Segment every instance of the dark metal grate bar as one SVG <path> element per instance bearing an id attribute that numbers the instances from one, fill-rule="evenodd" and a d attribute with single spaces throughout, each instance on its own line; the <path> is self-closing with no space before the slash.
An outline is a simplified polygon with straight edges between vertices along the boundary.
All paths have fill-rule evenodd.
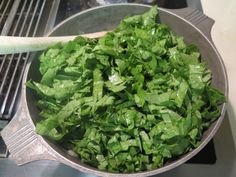
<path id="1" fill-rule="evenodd" d="M 46 34 L 50 32 L 50 31 L 55 25 L 56 18 L 55 18 L 57 15 L 57 11 L 56 11 L 52 8 L 51 8 L 47 22 L 47 25 L 45 27 L 44 34 Z M 58 9 L 59 8 L 60 0 L 56 1 L 54 1 L 52 5 L 53 6 Z"/>
<path id="2" fill-rule="evenodd" d="M 3 104 L 3 100 L 5 96 L 5 90 L 6 90 L 8 85 L 7 80 L 7 78 L 10 78 L 10 75 L 7 74 L 9 73 L 13 60 L 14 56 L 19 55 L 17 54 L 15 55 L 5 55 L 1 64 L 0 71 L 1 77 L 0 84 L 1 82 L 0 91 L 1 96 L 0 98 L 0 102 L 1 106 Z M 18 26 L 20 26 L 19 24 L 23 15 L 24 11 L 26 7 L 27 1 L 25 1 L 22 8 L 20 12 L 19 18 L 17 19 L 15 27 L 14 27 L 12 35 L 15 35 L 17 31 L 16 31 Z M 3 116 L 3 112 L 0 112 L 0 117 L 2 117 Z"/>
<path id="3" fill-rule="evenodd" d="M 26 11 L 27 7 L 27 0 L 25 0 L 24 3 L 24 4 L 20 12 L 20 14 L 17 20 L 17 21 L 16 25 L 12 26 L 13 27 L 13 31 L 12 34 L 10 30 L 10 33 L 7 35 L 17 36 L 21 36 L 22 31 L 23 29 L 22 30 L 22 25 L 18 25 L 20 24 L 18 23 L 22 22 L 22 20 L 24 21 L 23 24 L 24 22 L 23 26 L 24 25 L 26 21 L 25 14 L 26 13 L 28 14 L 29 12 L 27 11 L 31 9 L 27 8 L 29 9 Z M 32 0 L 31 3 L 29 4 L 32 4 Z M 19 32 L 19 34 L 16 33 Z M 20 33 L 19 31 L 20 29 Z"/>
<path id="4" fill-rule="evenodd" d="M 1 9 L 0 14 L 1 14 L 0 19 L 0 25 L 2 28 L 3 23 L 4 25 L 5 20 L 9 14 L 10 9 L 13 1 L 11 0 L 4 0 L 6 1 L 3 0 L 1 6 L 0 11 Z"/>
<path id="5" fill-rule="evenodd" d="M 60 0 L 0 0 L 0 31 L 1 35 L 16 36 L 33 36 L 42 35 L 45 30 L 49 24 L 52 27 L 55 21 L 56 13 L 55 13 L 49 18 L 51 12 L 57 11 Z M 16 110 L 16 104 L 18 103 L 19 95 L 19 91 L 21 86 L 21 82 L 23 75 L 30 53 L 23 53 L 19 54 L 5 55 L 0 55 L 0 119 L 10 119 Z"/>
<path id="6" fill-rule="evenodd" d="M 3 89 L 3 85 L 4 86 L 6 82 L 6 78 L 8 75 L 8 73 L 10 69 L 13 59 L 13 57 L 16 55 L 11 55 L 10 60 L 10 61 L 4 74 L 4 75 L 1 87 L 0 88 L 0 93 L 1 93 Z M 13 31 L 13 35 L 15 35 L 16 34 L 17 26 L 20 26 L 19 24 L 22 16 L 23 16 L 24 9 L 25 9 L 26 2 L 25 0 L 24 7 L 25 8 L 22 8 L 20 16 L 20 18 L 18 18 L 16 25 L 16 26 Z M 21 36 L 23 28 L 25 24 L 26 20 L 26 19 L 25 17 L 23 24 L 24 25 L 21 25 L 21 28 L 19 36 Z M 1 66 L 0 72 L 1 72 L 3 68 Z M 29 13 L 29 9 L 28 8 L 27 14 Z M 31 2 L 33 2 L 32 0 Z M 32 3 L 31 4 L 32 6 Z"/>
<path id="7" fill-rule="evenodd" d="M 0 112 L 0 115 L 2 118 L 6 107 L 6 103 L 9 96 L 9 94 L 11 87 L 8 85 L 10 80 L 14 79 L 10 72 L 13 70 L 15 70 L 14 67 L 15 62 L 19 62 L 22 56 L 22 54 L 15 54 L 10 56 L 9 62 L 5 71 L 4 74 L 0 89 L 0 93 L 6 93 L 2 99 L 0 100 L 2 104 Z M 16 36 L 14 35 L 22 36 L 23 31 L 25 27 L 27 19 L 29 18 L 30 11 L 32 7 L 34 1 L 30 1 L 25 0 L 21 9 L 18 17 L 16 20 L 16 24 L 13 28 L 11 35 Z M 3 58 L 5 59 L 4 61 L 9 58 L 6 56 Z M 21 26 L 20 24 L 22 21 L 23 19 L 23 23 Z M 2 68 L 0 68 L 0 71 L 2 71 Z M 9 115 L 6 116 L 9 117 Z M 23 55 L 25 55 L 24 53 Z M 16 66 L 15 67 L 16 69 Z"/>
<path id="8" fill-rule="evenodd" d="M 19 18 L 17 20 L 14 28 L 13 31 L 12 35 L 14 36 L 16 32 L 17 26 L 19 26 L 20 20 L 22 18 L 23 14 L 26 4 L 27 1 L 25 1 L 20 12 Z M 12 55 L 5 55 L 2 61 L 0 68 L 0 75 L 2 71 L 3 73 L 4 64 L 6 65 L 9 63 L 5 63 L 10 60 L 10 61 L 12 60 L 7 58 L 10 57 L 11 59 Z M 1 86 L 0 93 L 2 93 L 2 90 L 4 85 L 0 79 L 1 83 Z M 5 78 L 5 73 L 4 76 Z"/>
<path id="9" fill-rule="evenodd" d="M 2 0 L 0 4 L 0 11 L 2 9 L 4 2 L 3 0 Z"/>
<path id="10" fill-rule="evenodd" d="M 19 54 L 19 56 L 17 58 L 17 62 L 14 68 L 14 70 L 10 80 L 10 84 L 9 85 L 6 93 L 5 96 L 0 112 L 0 114 L 3 114 L 6 107 L 6 104 L 9 97 L 9 94 L 13 87 L 13 82 L 16 76 L 16 72 L 19 67 L 20 62 L 22 58 L 22 55 L 24 54 Z M 36 14 L 39 4 L 39 2 L 41 1 L 37 0 L 33 10 L 32 13 L 33 13 L 31 18 L 30 21 L 27 31 L 26 36 L 29 36 L 30 31 L 32 27 L 33 22 L 35 19 Z M 29 6 L 27 11 L 26 18 L 24 20 L 23 24 L 21 28 L 20 34 L 21 36 L 24 28 L 25 30 L 25 24 L 29 17 L 30 17 L 29 13 L 30 15 L 30 9 L 31 11 L 32 7 L 34 1 L 31 1 L 31 2 Z M 22 79 L 20 77 L 20 79 L 18 81 Z M 28 58 L 27 56 L 26 58 Z M 28 57 L 28 54 L 27 55 Z"/>
<path id="11" fill-rule="evenodd" d="M 10 12 L 8 13 L 12 15 L 8 15 L 8 17 L 4 25 L 2 30 L 1 35 L 7 35 L 12 24 L 16 14 L 18 8 L 20 4 L 21 0 L 16 0 L 18 1 L 14 1 L 14 3 L 12 7 Z"/>
<path id="12" fill-rule="evenodd" d="M 17 82 L 16 87 L 13 94 L 12 102 L 15 102 L 17 95 L 18 92 L 20 87 L 22 78 L 23 76 L 24 70 L 25 68 L 30 54 L 28 53 L 27 52 L 22 69 L 20 71 L 19 78 Z M 33 35 L 31 36 L 35 36 L 38 28 L 39 22 L 42 16 L 42 14 L 46 1 L 47 0 L 43 0 L 42 5 L 41 3 L 41 8 L 39 12 L 38 17 L 36 21 L 35 27 L 33 31 Z M 14 104 L 11 104 L 9 108 L 9 110 L 7 114 L 8 116 L 12 115 L 13 108 Z M 36 15 L 36 14 L 39 4 L 40 1 L 37 1 L 33 15 L 34 18 Z M 30 32 L 30 31 L 32 27 L 33 21 L 32 19 L 30 23 L 30 28 L 28 28 L 27 35 L 28 37 Z M 12 84 L 9 88 L 9 91 L 12 87 Z M 11 117 L 6 117 L 9 118 Z M 17 66 L 16 68 L 18 68 Z"/>
<path id="13" fill-rule="evenodd" d="M 1 136 L 0 137 L 0 160 L 2 158 L 6 158 L 8 154 L 7 151 L 8 153 L 8 151 L 4 142 Z M 7 125 L 8 121 L 4 120 L 5 121 L 1 120 L 0 121 L 0 133 L 2 129 Z"/>

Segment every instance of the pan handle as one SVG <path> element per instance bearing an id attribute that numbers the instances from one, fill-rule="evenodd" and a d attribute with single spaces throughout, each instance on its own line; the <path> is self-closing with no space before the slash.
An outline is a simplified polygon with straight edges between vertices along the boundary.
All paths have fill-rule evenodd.
<path id="1" fill-rule="evenodd" d="M 189 22 L 200 30 L 209 41 L 213 44 L 214 44 L 212 40 L 211 33 L 212 27 L 215 21 L 211 18 L 207 16 L 202 12 L 196 9 L 193 9 L 189 7 L 185 8 L 179 9 L 168 9 L 168 11 L 178 15 L 183 18 L 187 21 Z"/>
<path id="2" fill-rule="evenodd" d="M 31 119 L 27 107 L 25 106 L 26 101 L 21 99 L 21 103 L 25 103 L 25 104 L 21 104 L 15 116 L 5 128 L 1 131 L 1 135 L 3 139 L 7 146 L 10 153 L 10 157 L 15 161 L 17 165 L 22 165 L 33 161 L 40 160 L 53 160 L 64 164 L 80 170 L 86 173 L 93 173 L 93 170 L 88 169 L 81 165 L 68 160 L 69 155 L 66 156 L 61 154 L 63 152 L 58 150 L 60 149 L 55 150 L 39 135 L 35 132 L 35 128 L 34 124 Z"/>
<path id="3" fill-rule="evenodd" d="M 21 104 L 19 109 L 18 110 L 18 111 L 14 117 L 10 122 L 1 132 L 2 137 L 10 153 L 10 158 L 11 158 L 15 161 L 17 165 L 21 165 L 32 161 L 45 159 L 52 160 L 56 160 L 56 155 L 50 147 L 50 146 L 46 144 L 42 137 L 36 134 L 34 125 L 30 118 L 28 117 L 29 115 L 28 110 Z"/>

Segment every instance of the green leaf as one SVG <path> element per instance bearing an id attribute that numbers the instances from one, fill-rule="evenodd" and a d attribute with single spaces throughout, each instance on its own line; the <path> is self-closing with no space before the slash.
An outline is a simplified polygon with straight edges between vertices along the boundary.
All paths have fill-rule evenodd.
<path id="1" fill-rule="evenodd" d="M 43 76 L 41 80 L 41 83 L 45 85 L 51 86 L 52 83 L 54 78 L 55 78 L 56 75 L 59 68 L 55 67 L 56 68 L 49 68 Z"/>
<path id="2" fill-rule="evenodd" d="M 93 94 L 95 101 L 101 99 L 103 95 L 103 85 L 104 83 L 102 78 L 102 74 L 100 70 L 96 69 L 93 72 Z"/>
<path id="3" fill-rule="evenodd" d="M 188 86 L 187 82 L 184 80 L 180 83 L 179 88 L 176 94 L 175 102 L 176 102 L 178 107 L 181 107 L 185 98 L 187 92 L 189 87 Z"/>
<path id="4" fill-rule="evenodd" d="M 146 154 L 150 154 L 151 152 L 152 141 L 149 137 L 147 133 L 144 131 L 140 131 L 140 135 L 142 142 L 142 146 Z"/>

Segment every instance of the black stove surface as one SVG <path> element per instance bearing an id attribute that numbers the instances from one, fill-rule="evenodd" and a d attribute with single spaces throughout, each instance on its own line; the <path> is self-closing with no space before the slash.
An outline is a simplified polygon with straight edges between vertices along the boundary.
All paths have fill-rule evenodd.
<path id="1" fill-rule="evenodd" d="M 186 0 L 65 0 L 60 3 L 59 9 L 56 20 L 56 24 L 60 23 L 60 22 L 69 17 L 81 11 L 94 7 L 101 5 L 103 5 L 115 3 L 138 3 L 142 4 L 153 5 L 157 4 L 160 7 L 166 8 L 173 9 L 183 8 L 188 6 Z"/>

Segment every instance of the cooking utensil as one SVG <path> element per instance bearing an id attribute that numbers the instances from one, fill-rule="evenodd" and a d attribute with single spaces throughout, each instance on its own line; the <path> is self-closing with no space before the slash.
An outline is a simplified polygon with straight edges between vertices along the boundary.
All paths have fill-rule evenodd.
<path id="1" fill-rule="evenodd" d="M 6 54 L 19 53 L 28 52 L 37 51 L 45 49 L 49 46 L 59 42 L 64 43 L 68 42 L 68 41 L 72 40 L 77 36 L 69 36 L 49 37 L 22 37 L 4 36 L 0 36 L 0 42 L 1 40 L 0 47 L 0 55 Z M 90 38 L 98 38 L 103 36 L 108 32 L 106 31 L 102 31 L 100 32 L 91 33 L 87 34 L 82 34 L 78 36 L 80 36 Z"/>
<path id="2" fill-rule="evenodd" d="M 131 177 L 144 176 L 148 176 L 164 172 L 180 165 L 188 160 L 199 152 L 209 141 L 215 134 L 223 120 L 226 109 L 226 104 L 224 103 L 221 107 L 221 115 L 203 134 L 202 142 L 199 147 L 181 156 L 174 160 L 170 160 L 162 167 L 154 170 L 128 174 L 120 174 L 101 171 L 97 169 L 80 162 L 80 160 L 69 155 L 58 145 L 36 134 L 35 129 L 35 123 L 40 119 L 37 108 L 35 105 L 35 96 L 31 90 L 27 89 L 23 83 L 21 105 L 21 106 L 16 115 L 8 125 L 1 133 L 4 140 L 11 154 L 11 158 L 15 160 L 18 165 L 21 165 L 35 160 L 48 159 L 60 162 L 86 173 L 91 173 L 100 176 L 126 176 Z M 188 8 L 176 10 L 168 10 L 160 8 L 159 11 L 159 21 L 168 25 L 176 34 L 184 36 L 186 43 L 193 43 L 199 46 L 201 54 L 203 60 L 206 59 L 209 67 L 213 73 L 213 85 L 223 91 L 223 92 L 227 98 L 228 92 L 228 82 L 224 64 L 211 39 L 210 32 L 214 21 L 198 11 Z M 54 36 L 74 35 L 83 32 L 89 33 L 95 31 L 102 31 L 112 29 L 119 23 L 121 19 L 128 15 L 142 14 L 148 10 L 151 6 L 136 4 L 117 4 L 115 5 L 103 6 L 88 10 L 81 13 L 77 14 L 66 20 L 56 27 L 54 29 L 49 35 Z M 39 54 L 33 56 L 27 66 L 24 77 L 23 82 L 24 83 L 30 79 L 38 81 L 40 77 L 39 70 L 39 62 L 38 58 Z"/>

